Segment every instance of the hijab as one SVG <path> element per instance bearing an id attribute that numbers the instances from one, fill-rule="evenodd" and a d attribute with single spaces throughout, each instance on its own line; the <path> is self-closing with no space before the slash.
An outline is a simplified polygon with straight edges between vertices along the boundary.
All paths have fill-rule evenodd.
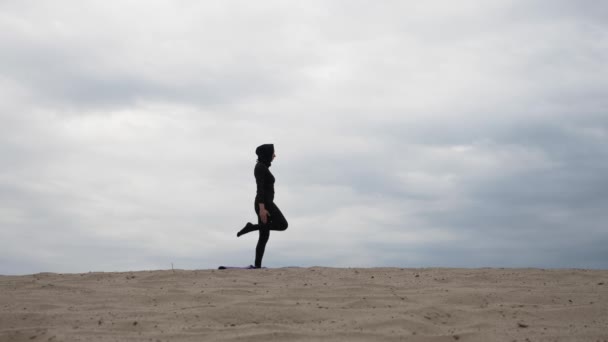
<path id="1" fill-rule="evenodd" d="M 255 152 L 258 157 L 258 162 L 260 162 L 270 168 L 271 164 L 274 152 L 274 145 L 272 144 L 264 144 L 257 147 Z"/>

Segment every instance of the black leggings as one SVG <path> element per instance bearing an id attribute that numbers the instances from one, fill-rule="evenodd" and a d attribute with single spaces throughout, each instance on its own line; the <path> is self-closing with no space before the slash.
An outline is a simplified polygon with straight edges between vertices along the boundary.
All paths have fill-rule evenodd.
<path id="1" fill-rule="evenodd" d="M 266 245 L 269 239 L 270 232 L 271 230 L 278 231 L 283 231 L 287 229 L 288 223 L 280 210 L 273 201 L 271 204 L 265 207 L 269 214 L 266 225 L 262 223 L 259 213 L 259 203 L 254 203 L 256 214 L 258 218 L 258 224 L 252 226 L 251 231 L 259 230 L 259 239 L 256 248 L 255 267 L 261 267 L 264 253 Z"/>

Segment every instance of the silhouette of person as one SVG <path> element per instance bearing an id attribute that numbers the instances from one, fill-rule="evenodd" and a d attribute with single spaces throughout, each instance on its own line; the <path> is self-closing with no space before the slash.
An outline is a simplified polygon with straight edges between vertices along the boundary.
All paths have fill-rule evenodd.
<path id="1" fill-rule="evenodd" d="M 258 224 L 253 224 L 249 222 L 237 233 L 237 237 L 253 231 L 259 231 L 259 239 L 256 247 L 255 260 L 255 268 L 260 268 L 266 245 L 268 241 L 271 230 L 278 231 L 283 231 L 287 229 L 288 223 L 280 210 L 274 202 L 274 188 L 275 178 L 269 170 L 272 162 L 276 156 L 273 144 L 264 144 L 257 147 L 255 151 L 258 157 L 254 170 L 254 175 L 256 180 L 257 190 L 254 205 L 254 209 L 258 218 Z"/>

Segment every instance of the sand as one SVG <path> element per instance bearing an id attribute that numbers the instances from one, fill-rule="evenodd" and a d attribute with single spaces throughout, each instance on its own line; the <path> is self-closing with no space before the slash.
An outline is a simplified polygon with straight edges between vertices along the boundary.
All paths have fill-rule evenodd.
<path id="1" fill-rule="evenodd" d="M 0 341 L 394 341 L 608 341 L 608 270 L 483 269 L 331 268 L 314 267 L 253 270 L 171 270 L 118 273 L 57 274 L 45 273 L 23 276 L 0 276 Z"/>

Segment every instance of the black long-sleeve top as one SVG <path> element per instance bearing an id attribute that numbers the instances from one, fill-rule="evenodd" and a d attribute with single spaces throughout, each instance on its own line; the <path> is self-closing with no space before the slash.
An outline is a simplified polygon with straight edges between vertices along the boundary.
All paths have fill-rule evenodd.
<path id="1" fill-rule="evenodd" d="M 257 190 L 255 201 L 257 203 L 255 204 L 264 203 L 267 209 L 273 201 L 274 197 L 274 188 L 275 178 L 272 174 L 267 166 L 260 162 L 258 162 L 254 169 L 254 175 L 256 180 Z"/>

